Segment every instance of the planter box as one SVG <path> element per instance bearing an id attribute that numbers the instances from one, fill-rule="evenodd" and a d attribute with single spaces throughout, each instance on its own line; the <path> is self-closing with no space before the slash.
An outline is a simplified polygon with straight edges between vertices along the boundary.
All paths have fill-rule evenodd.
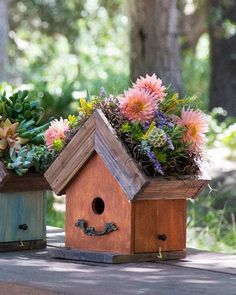
<path id="1" fill-rule="evenodd" d="M 57 194 L 66 193 L 66 249 L 50 249 L 51 256 L 61 258 L 117 263 L 132 261 L 146 261 L 162 259 L 177 259 L 184 258 L 186 254 L 186 198 L 195 198 L 200 191 L 207 183 L 207 178 L 193 178 L 187 177 L 183 179 L 157 177 L 151 178 L 144 175 L 135 161 L 131 158 L 122 142 L 118 139 L 114 131 L 102 112 L 98 110 L 84 125 L 46 172 L 45 176 L 52 188 Z"/>
<path id="2" fill-rule="evenodd" d="M 45 248 L 46 244 L 46 196 L 45 191 L 50 188 L 45 178 L 41 175 L 30 173 L 20 177 L 7 170 L 2 162 L 0 162 L 0 214 L 1 218 L 0 233 L 0 251 L 20 250 Z"/>

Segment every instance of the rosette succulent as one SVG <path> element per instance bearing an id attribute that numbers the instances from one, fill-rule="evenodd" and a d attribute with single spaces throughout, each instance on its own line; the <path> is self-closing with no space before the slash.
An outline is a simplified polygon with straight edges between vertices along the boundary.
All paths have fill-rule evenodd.
<path id="1" fill-rule="evenodd" d="M 5 151 L 8 147 L 12 147 L 18 150 L 23 142 L 25 143 L 27 140 L 26 141 L 19 137 L 19 135 L 17 132 L 17 130 L 19 123 L 10 123 L 12 122 L 8 119 L 5 119 L 7 120 L 1 122 L 0 125 L 0 151 Z"/>
<path id="2" fill-rule="evenodd" d="M 164 146 L 167 142 L 167 136 L 164 130 L 160 129 L 160 128 L 155 127 L 149 132 L 148 137 L 148 141 L 151 146 L 156 147 L 160 147 Z"/>

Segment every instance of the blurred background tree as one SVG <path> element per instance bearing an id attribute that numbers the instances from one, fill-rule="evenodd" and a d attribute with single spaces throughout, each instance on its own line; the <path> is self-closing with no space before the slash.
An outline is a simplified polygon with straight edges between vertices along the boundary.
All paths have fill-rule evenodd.
<path id="1" fill-rule="evenodd" d="M 183 88 L 180 65 L 180 54 L 178 38 L 178 13 L 176 1 L 170 0 L 128 0 L 129 19 L 130 29 L 129 36 L 130 42 L 130 68 L 131 78 L 134 82 L 140 75 L 144 75 L 147 73 L 155 73 L 160 77 L 162 77 L 164 84 L 171 84 L 173 88 L 183 94 Z"/>
<path id="2" fill-rule="evenodd" d="M 209 147 L 214 160 L 210 173 L 214 177 L 212 194 L 208 195 L 208 191 L 204 192 L 204 196 L 198 200 L 196 205 L 189 205 L 188 222 L 190 238 L 193 229 L 193 241 L 206 248 L 231 251 L 236 240 L 235 205 L 236 193 L 235 180 L 235 171 L 236 147 L 236 125 L 235 121 L 236 111 L 235 99 L 236 95 L 236 0 L 79 0 L 0 0 L 0 81 L 7 81 L 12 85 L 29 89 L 33 98 L 38 98 L 46 110 L 46 118 L 64 116 L 77 111 L 78 99 L 89 94 L 97 95 L 102 85 L 108 93 L 119 94 L 139 75 L 156 73 L 168 84 L 183 94 L 196 95 L 199 99 L 199 106 L 205 110 L 209 109 Z M 58 211 L 63 206 L 63 199 L 57 199 L 56 204 L 52 198 L 49 204 L 49 215 L 48 222 L 53 225 L 63 226 L 64 213 Z M 3 88 L 9 89 L 9 84 Z"/>
<path id="3" fill-rule="evenodd" d="M 235 101 L 236 93 L 236 79 L 232 77 L 236 77 L 236 0 L 207 0 L 209 35 L 211 56 L 210 60 L 211 68 L 210 93 L 210 101 L 209 105 L 211 109 L 222 105 L 230 116 L 236 116 L 236 105 Z"/>

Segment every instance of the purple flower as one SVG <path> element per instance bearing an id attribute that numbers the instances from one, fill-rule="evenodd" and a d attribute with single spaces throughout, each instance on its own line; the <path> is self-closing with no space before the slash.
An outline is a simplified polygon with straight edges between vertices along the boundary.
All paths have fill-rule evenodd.
<path id="1" fill-rule="evenodd" d="M 160 175 L 164 175 L 164 173 L 161 165 L 157 159 L 154 152 L 150 150 L 147 153 L 147 155 L 150 160 L 153 164 L 154 168 Z"/>
<path id="2" fill-rule="evenodd" d="M 145 123 L 141 126 L 143 126 L 144 131 L 147 131 L 150 126 L 150 123 Z"/>
<path id="3" fill-rule="evenodd" d="M 165 114 L 158 110 L 157 110 L 155 114 L 155 119 L 157 127 L 162 129 L 165 126 L 169 126 L 167 127 L 173 128 L 174 126 L 174 125 Z"/>
<path id="4" fill-rule="evenodd" d="M 106 91 L 104 87 L 101 87 L 100 89 L 99 96 L 101 97 L 105 97 L 106 95 Z"/>
<path id="5" fill-rule="evenodd" d="M 151 161 L 156 172 L 157 172 L 161 175 L 164 175 L 164 173 L 161 165 L 157 159 L 155 154 L 151 149 L 147 142 L 148 141 L 143 140 L 141 143 L 140 147 L 140 151 L 148 156 L 149 160 Z"/>
<path id="6" fill-rule="evenodd" d="M 170 137 L 167 136 L 167 143 L 169 147 L 170 150 L 174 150 L 175 148 L 172 141 Z"/>

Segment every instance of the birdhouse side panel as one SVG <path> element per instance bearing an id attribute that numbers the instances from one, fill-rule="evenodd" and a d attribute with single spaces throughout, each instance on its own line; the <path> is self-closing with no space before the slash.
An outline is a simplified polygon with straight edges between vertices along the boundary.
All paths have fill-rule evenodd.
<path id="1" fill-rule="evenodd" d="M 121 187 L 112 175 L 99 155 L 95 153 L 85 165 L 68 188 L 66 192 L 66 247 L 76 248 L 82 250 L 121 253 L 130 254 L 132 250 L 132 230 L 131 232 L 132 207 Z M 98 236 L 90 235 L 83 230 L 78 225 L 78 220 L 85 222 L 84 229 L 88 227 L 93 228 L 93 232 L 100 233 L 105 232 L 105 224 L 112 223 L 117 227 L 117 230 L 102 234 Z"/>
<path id="2" fill-rule="evenodd" d="M 162 251 L 182 251 L 186 249 L 186 199 L 172 199 L 170 200 L 139 200 L 134 203 L 135 209 L 135 253 L 155 252 Z"/>

